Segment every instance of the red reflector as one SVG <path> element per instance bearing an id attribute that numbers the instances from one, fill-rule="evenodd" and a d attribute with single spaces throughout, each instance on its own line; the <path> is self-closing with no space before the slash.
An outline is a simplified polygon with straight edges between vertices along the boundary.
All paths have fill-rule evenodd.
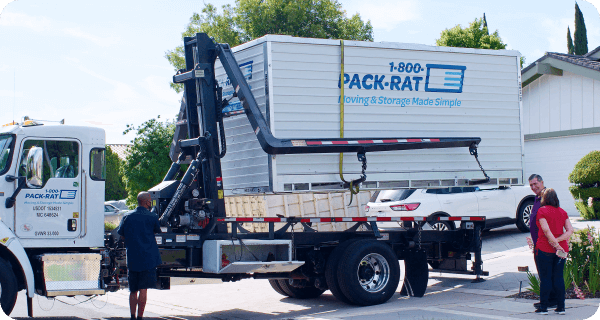
<path id="1" fill-rule="evenodd" d="M 236 221 L 239 222 L 251 222 L 255 219 L 251 218 L 236 218 Z"/>
<path id="2" fill-rule="evenodd" d="M 352 218 L 352 221 L 367 221 L 367 217 L 354 217 L 356 218 Z"/>
<path id="3" fill-rule="evenodd" d="M 482 221 L 486 219 L 483 217 L 471 217 L 471 220 L 478 221 Z"/>
<path id="4" fill-rule="evenodd" d="M 281 220 L 281 218 L 264 218 L 264 221 L 267 222 L 280 222 Z"/>
<path id="5" fill-rule="evenodd" d="M 391 221 L 391 217 L 379 217 L 378 216 L 377 221 Z"/>
<path id="6" fill-rule="evenodd" d="M 449 221 L 460 221 L 463 219 L 460 217 L 449 217 Z"/>
<path id="7" fill-rule="evenodd" d="M 422 142 L 422 140 L 420 139 L 407 139 L 407 142 Z"/>

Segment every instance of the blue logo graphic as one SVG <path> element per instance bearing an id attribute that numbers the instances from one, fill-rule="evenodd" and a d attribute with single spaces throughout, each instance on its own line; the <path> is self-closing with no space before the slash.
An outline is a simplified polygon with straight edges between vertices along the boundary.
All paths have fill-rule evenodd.
<path id="1" fill-rule="evenodd" d="M 59 199 L 75 199 L 77 190 L 61 190 Z"/>
<path id="2" fill-rule="evenodd" d="M 465 66 L 433 64 L 427 64 L 427 74 L 425 88 L 425 92 L 439 92 L 458 93 L 462 93 L 464 75 L 466 68 Z M 432 77 L 445 79 L 443 83 L 430 83 L 430 76 Z"/>
<path id="3" fill-rule="evenodd" d="M 241 71 L 244 77 L 247 81 L 252 79 L 253 64 L 253 60 L 248 61 L 239 65 Z M 223 108 L 222 113 L 226 115 L 238 111 L 243 110 L 243 106 L 240 101 L 230 102 L 227 107 Z M 223 87 L 231 85 L 230 79 L 227 76 L 226 80 L 220 81 L 219 85 Z M 233 90 L 223 92 L 223 96 L 233 95 Z"/>

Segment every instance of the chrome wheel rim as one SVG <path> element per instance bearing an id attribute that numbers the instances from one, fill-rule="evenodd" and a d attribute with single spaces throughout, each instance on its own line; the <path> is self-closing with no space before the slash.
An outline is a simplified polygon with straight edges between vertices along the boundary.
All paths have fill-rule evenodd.
<path id="1" fill-rule="evenodd" d="M 372 293 L 380 291 L 385 288 L 390 278 L 390 267 L 386 259 L 378 253 L 371 253 L 362 258 L 357 269 L 357 277 L 362 288 L 366 291 Z"/>
<path id="2" fill-rule="evenodd" d="M 531 211 L 533 207 L 533 204 L 529 204 L 531 205 L 528 205 L 524 208 L 522 216 L 523 223 L 527 226 L 529 226 L 530 222 Z"/>

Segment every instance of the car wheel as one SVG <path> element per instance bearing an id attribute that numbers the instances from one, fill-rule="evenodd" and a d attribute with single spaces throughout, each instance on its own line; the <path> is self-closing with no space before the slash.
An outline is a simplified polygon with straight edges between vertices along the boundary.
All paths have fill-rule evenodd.
<path id="1" fill-rule="evenodd" d="M 431 226 L 433 230 L 441 231 L 445 231 L 452 230 L 454 229 L 450 222 L 446 221 L 436 221 L 438 222 L 434 222 L 430 223 L 430 227 Z"/>
<path id="2" fill-rule="evenodd" d="M 534 201 L 530 199 L 523 202 L 520 207 L 517 216 L 517 220 L 516 225 L 519 230 L 523 232 L 529 232 L 530 230 L 529 226 L 530 224 L 530 219 L 533 207 Z"/>

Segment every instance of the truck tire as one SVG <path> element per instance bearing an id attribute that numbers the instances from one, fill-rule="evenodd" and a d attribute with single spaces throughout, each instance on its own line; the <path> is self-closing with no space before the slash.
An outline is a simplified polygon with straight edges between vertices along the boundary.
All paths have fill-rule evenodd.
<path id="1" fill-rule="evenodd" d="M 0 301 L 2 309 L 6 315 L 10 315 L 16 303 L 17 296 L 18 290 L 17 281 L 11 265 L 11 264 L 4 259 L 0 258 Z"/>
<path id="2" fill-rule="evenodd" d="M 518 211 L 516 225 L 519 230 L 523 232 L 529 232 L 530 230 L 529 226 L 531 213 L 533 207 L 534 201 L 530 199 L 525 201 L 521 204 L 521 205 Z"/>
<path id="3" fill-rule="evenodd" d="M 345 296 L 340 288 L 337 275 L 337 271 L 339 264 L 340 259 L 346 248 L 360 240 L 355 238 L 346 241 L 338 245 L 331 253 L 328 258 L 325 273 L 325 278 L 328 286 L 334 297 L 339 300 L 343 302 L 349 304 L 353 303 Z"/>
<path id="4" fill-rule="evenodd" d="M 380 304 L 387 301 L 392 297 L 399 285 L 400 271 L 398 259 L 393 250 L 387 245 L 376 240 L 361 240 L 351 247 L 346 248 L 338 267 L 338 281 L 341 289 L 344 294 L 353 304 L 366 306 Z"/>
<path id="5" fill-rule="evenodd" d="M 278 293 L 285 296 L 290 296 L 284 292 L 279 284 L 278 280 L 270 279 L 269 278 L 269 282 L 272 288 Z"/>
<path id="6" fill-rule="evenodd" d="M 280 287 L 285 293 L 288 297 L 299 299 L 309 299 L 316 298 L 322 295 L 325 290 L 319 289 L 313 286 L 295 287 L 290 284 L 290 280 L 277 280 Z"/>

